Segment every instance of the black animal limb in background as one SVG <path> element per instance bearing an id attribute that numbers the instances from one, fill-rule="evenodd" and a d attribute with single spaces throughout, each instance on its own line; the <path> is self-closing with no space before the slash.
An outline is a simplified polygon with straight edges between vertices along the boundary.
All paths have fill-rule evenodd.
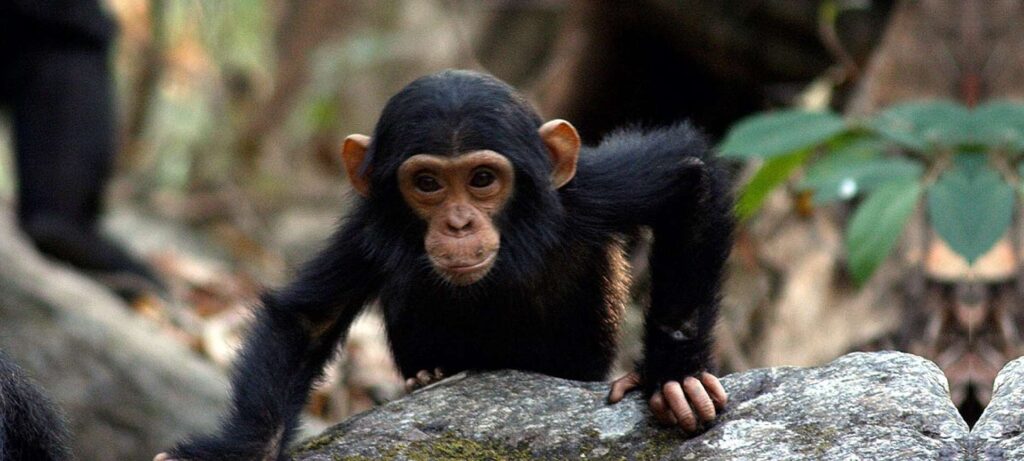
<path id="1" fill-rule="evenodd" d="M 104 11 L 103 2 L 96 0 L 2 0 L 0 4 L 0 111 L 11 119 L 17 170 L 17 216 L 20 227 L 40 252 L 85 271 L 129 301 L 147 293 L 162 294 L 166 288 L 152 270 L 103 234 L 100 223 L 104 189 L 112 172 L 116 150 L 115 100 L 109 50 L 116 33 L 116 26 Z"/>
<path id="2" fill-rule="evenodd" d="M 352 134 L 343 145 L 343 160 L 354 188 L 363 196 L 346 222 L 289 286 L 264 296 L 233 372 L 233 404 L 218 434 L 190 440 L 156 459 L 207 460 L 282 460 L 311 387 L 359 312 L 371 301 L 379 299 L 395 361 L 412 388 L 458 371 L 512 368 L 579 380 L 605 380 L 616 350 L 617 326 L 630 286 L 622 242 L 644 225 L 653 230 L 651 303 L 645 324 L 644 355 L 635 372 L 615 382 L 608 400 L 617 402 L 628 389 L 646 389 L 656 419 L 693 431 L 714 418 L 727 396 L 713 374 L 711 351 L 723 265 L 731 244 L 731 201 L 725 174 L 715 163 L 703 138 L 686 123 L 648 131 L 623 130 L 610 135 L 597 148 L 582 147 L 575 129 L 562 119 L 544 123 L 518 93 L 494 77 L 467 71 L 448 71 L 417 79 L 389 100 L 371 137 Z"/>
<path id="3" fill-rule="evenodd" d="M 32 383 L 26 378 L 24 372 L 18 367 L 4 354 L 0 351 L 0 460 L 11 461 L 59 461 L 71 459 L 68 444 L 69 437 L 64 419 L 56 406 Z"/>

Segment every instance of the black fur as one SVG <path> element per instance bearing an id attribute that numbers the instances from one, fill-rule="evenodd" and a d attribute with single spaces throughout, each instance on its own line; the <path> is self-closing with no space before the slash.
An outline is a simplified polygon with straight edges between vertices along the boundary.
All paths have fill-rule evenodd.
<path id="1" fill-rule="evenodd" d="M 638 365 L 649 392 L 666 380 L 676 380 L 712 368 L 711 349 L 720 280 L 732 233 L 731 203 L 724 171 L 716 166 L 704 139 L 687 123 L 649 131 L 623 130 L 610 136 L 596 148 L 583 148 L 575 178 L 558 191 L 549 183 L 550 159 L 537 132 L 542 120 L 512 88 L 490 76 L 464 71 L 447 71 L 414 81 L 389 101 L 378 122 L 363 170 L 370 176 L 371 196 L 361 201 L 325 251 L 307 265 L 289 287 L 267 296 L 234 371 L 234 405 L 219 435 L 185 442 L 172 452 L 177 458 L 197 460 L 285 459 L 284 451 L 309 390 L 357 313 L 374 297 L 380 300 L 394 357 L 404 376 L 440 366 L 447 374 L 469 369 L 514 368 L 579 380 L 604 380 L 614 356 L 617 324 L 628 280 L 621 266 L 621 241 L 642 226 L 652 227 L 655 240 L 651 261 L 653 282 L 645 339 L 646 358 Z M 396 169 L 410 155 L 426 152 L 451 155 L 486 148 L 507 155 L 516 170 L 515 195 L 495 219 L 502 238 L 496 265 L 484 279 L 465 288 L 449 285 L 433 272 L 423 248 L 425 225 L 403 201 L 396 180 Z"/>
<path id="2" fill-rule="evenodd" d="M 68 443 L 69 438 L 64 419 L 55 405 L 32 383 L 27 379 L 23 371 L 12 362 L 7 356 L 0 352 L 0 460 L 9 461 L 58 461 L 71 459 Z"/>
<path id="3" fill-rule="evenodd" d="M 109 49 L 116 29 L 98 0 L 1 0 L 0 5 L 0 110 L 11 119 L 17 170 L 17 217 L 21 228 L 40 252 L 96 275 L 126 298 L 133 298 L 142 292 L 162 290 L 162 284 L 150 269 L 105 237 L 100 230 L 99 220 L 105 184 L 111 175 L 116 147 L 113 79 L 109 65 Z"/>

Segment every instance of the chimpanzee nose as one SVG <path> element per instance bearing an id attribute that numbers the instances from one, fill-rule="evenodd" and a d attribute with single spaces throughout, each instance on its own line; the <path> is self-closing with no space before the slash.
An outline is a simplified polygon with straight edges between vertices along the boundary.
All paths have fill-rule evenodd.
<path id="1" fill-rule="evenodd" d="M 446 224 L 447 232 L 454 236 L 461 236 L 473 232 L 475 222 L 472 211 L 464 207 L 459 206 L 452 209 L 448 214 L 446 218 Z"/>

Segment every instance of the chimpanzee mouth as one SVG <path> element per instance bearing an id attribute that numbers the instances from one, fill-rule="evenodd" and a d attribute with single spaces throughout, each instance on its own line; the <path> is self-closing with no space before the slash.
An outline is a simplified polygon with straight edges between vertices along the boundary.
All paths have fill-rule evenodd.
<path id="1" fill-rule="evenodd" d="M 443 265 L 439 266 L 443 271 L 451 273 L 462 274 L 470 273 L 478 271 L 490 265 L 494 260 L 497 252 L 493 252 L 480 261 L 480 262 L 468 264 L 459 264 Z"/>
<path id="2" fill-rule="evenodd" d="M 478 262 L 467 264 L 435 264 L 436 270 L 446 279 L 450 282 L 459 285 L 468 285 L 476 282 L 483 278 L 489 271 L 496 259 L 497 253 L 495 250 Z"/>

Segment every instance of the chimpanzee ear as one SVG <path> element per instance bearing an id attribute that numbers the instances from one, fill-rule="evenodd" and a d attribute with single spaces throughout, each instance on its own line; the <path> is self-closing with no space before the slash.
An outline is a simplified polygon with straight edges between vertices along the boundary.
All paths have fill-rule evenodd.
<path id="1" fill-rule="evenodd" d="M 342 150 L 342 157 L 346 172 L 351 184 L 357 192 L 365 197 L 369 195 L 370 189 L 369 179 L 364 172 L 361 175 L 360 168 L 364 161 L 371 138 L 361 134 L 353 134 L 345 138 Z"/>
<path id="2" fill-rule="evenodd" d="M 581 145 L 581 141 L 577 130 L 566 120 L 556 119 L 544 123 L 539 129 L 539 134 L 548 150 L 553 165 L 553 169 L 551 177 L 552 183 L 556 188 L 561 188 L 575 176 L 578 157 Z"/>

